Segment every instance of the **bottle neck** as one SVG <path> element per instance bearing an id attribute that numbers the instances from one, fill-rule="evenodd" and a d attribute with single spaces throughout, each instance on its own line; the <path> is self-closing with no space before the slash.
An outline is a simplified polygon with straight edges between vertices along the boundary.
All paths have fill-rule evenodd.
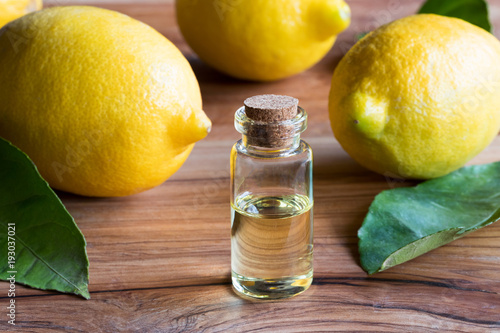
<path id="1" fill-rule="evenodd" d="M 300 143 L 300 133 L 296 133 L 294 136 L 285 140 L 280 140 L 279 144 L 271 146 L 262 145 L 262 139 L 248 136 L 243 134 L 242 137 L 241 143 L 247 151 L 259 154 L 271 154 L 269 155 L 287 153 L 295 150 L 299 147 Z"/>
<path id="2" fill-rule="evenodd" d="M 259 154 L 281 154 L 296 150 L 300 144 L 300 134 L 307 128 L 307 113 L 299 106 L 297 116 L 292 119 L 288 120 L 273 122 L 264 122 L 256 121 L 247 117 L 244 106 L 235 112 L 235 127 L 242 135 L 241 143 L 245 150 Z"/>

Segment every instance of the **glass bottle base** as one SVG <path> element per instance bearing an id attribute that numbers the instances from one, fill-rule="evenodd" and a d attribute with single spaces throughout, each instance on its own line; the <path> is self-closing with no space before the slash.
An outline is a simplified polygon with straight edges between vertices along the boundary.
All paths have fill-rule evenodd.
<path id="1" fill-rule="evenodd" d="M 266 279 L 250 278 L 242 276 L 232 271 L 232 283 L 235 290 L 241 294 L 252 298 L 265 299 L 281 299 L 295 296 L 307 290 L 311 284 L 313 279 L 313 271 L 305 275 L 290 277 L 285 277 L 278 279 Z"/>

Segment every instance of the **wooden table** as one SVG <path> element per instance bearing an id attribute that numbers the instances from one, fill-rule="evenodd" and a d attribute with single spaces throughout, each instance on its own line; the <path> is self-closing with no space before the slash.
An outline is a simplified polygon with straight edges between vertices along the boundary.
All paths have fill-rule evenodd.
<path id="1" fill-rule="evenodd" d="M 200 62 L 185 43 L 176 25 L 173 4 L 156 1 L 150 4 L 106 3 L 101 6 L 128 14 L 153 26 L 177 45 L 190 61 L 201 85 L 205 110 L 214 123 L 212 134 L 198 144 L 182 169 L 163 185 L 141 194 L 123 198 L 95 199 L 58 193 L 86 237 L 88 243 L 91 300 L 86 301 L 78 297 L 18 286 L 16 331 L 24 332 L 306 332 L 358 331 L 406 332 L 500 332 L 500 224 L 492 225 L 404 264 L 368 277 L 360 268 L 356 234 L 375 195 L 387 189 L 412 183 L 394 183 L 357 165 L 340 147 L 331 133 L 327 115 L 327 99 L 332 71 L 342 56 L 355 41 L 355 35 L 391 20 L 415 13 L 422 1 L 386 1 L 352 0 L 353 22 L 349 30 L 342 34 L 330 53 L 315 67 L 294 77 L 274 83 L 254 83 L 235 80 L 218 73 Z M 315 152 L 314 182 L 315 192 L 315 273 L 313 286 L 303 295 L 284 301 L 248 301 L 236 296 L 231 287 L 230 272 L 229 150 L 239 136 L 233 127 L 233 114 L 246 97 L 261 93 L 287 94 L 297 97 L 310 115 L 309 129 L 304 136 Z M 471 163 L 484 163 L 498 160 L 500 155 L 499 138 Z M 500 1 L 491 1 L 493 22 L 500 28 Z M 3 313 L 7 302 L 7 283 L 0 283 Z M 4 315 L 0 322 L 0 330 L 12 330 Z"/>

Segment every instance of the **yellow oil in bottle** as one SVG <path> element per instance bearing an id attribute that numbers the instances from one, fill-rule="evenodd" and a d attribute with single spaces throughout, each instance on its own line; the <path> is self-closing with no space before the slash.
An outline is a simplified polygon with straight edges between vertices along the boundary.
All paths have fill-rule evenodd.
<path id="1" fill-rule="evenodd" d="M 260 298 L 283 298 L 296 295 L 306 290 L 312 282 L 313 271 L 312 260 L 313 246 L 312 203 L 308 196 L 298 194 L 278 196 L 256 196 L 249 194 L 243 194 L 236 198 L 232 206 L 232 221 L 231 234 L 232 256 L 232 273 L 233 285 L 239 292 L 248 296 Z"/>

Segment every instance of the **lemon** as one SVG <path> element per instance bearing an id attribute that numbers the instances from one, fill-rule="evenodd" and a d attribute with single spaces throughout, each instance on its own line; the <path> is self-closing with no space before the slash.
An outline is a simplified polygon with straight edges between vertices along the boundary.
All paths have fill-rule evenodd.
<path id="1" fill-rule="evenodd" d="M 333 131 L 337 139 L 350 156 L 367 168 L 382 174 L 393 177 L 424 179 L 442 176 L 462 166 L 486 147 L 498 133 L 500 126 L 500 43 L 491 33 L 459 19 L 429 14 L 410 16 L 385 25 L 370 33 L 355 45 L 341 60 L 333 75 L 329 100 L 330 120 Z"/>
<path id="2" fill-rule="evenodd" d="M 15 19 L 33 11 L 38 10 L 42 8 L 42 0 L 0 0 L 0 27 L 4 26 L 7 23 Z"/>
<path id="3" fill-rule="evenodd" d="M 177 19 L 182 33 L 188 43 L 202 60 L 220 71 L 237 78 L 261 81 L 277 80 L 296 74 L 314 65 L 327 53 L 334 43 L 337 34 L 344 30 L 350 23 L 350 9 L 343 0 L 216 0 L 212 1 L 200 0 L 176 0 Z"/>
<path id="4" fill-rule="evenodd" d="M 0 135 L 15 144 L 29 155 L 50 185 L 57 189 L 88 196 L 122 196 L 137 193 L 161 184 L 180 167 L 188 156 L 195 142 L 206 136 L 212 124 L 203 112 L 199 86 L 188 62 L 173 44 L 152 28 L 123 14 L 91 7 L 56 7 L 29 14 L 8 24 L 0 33 Z"/>

